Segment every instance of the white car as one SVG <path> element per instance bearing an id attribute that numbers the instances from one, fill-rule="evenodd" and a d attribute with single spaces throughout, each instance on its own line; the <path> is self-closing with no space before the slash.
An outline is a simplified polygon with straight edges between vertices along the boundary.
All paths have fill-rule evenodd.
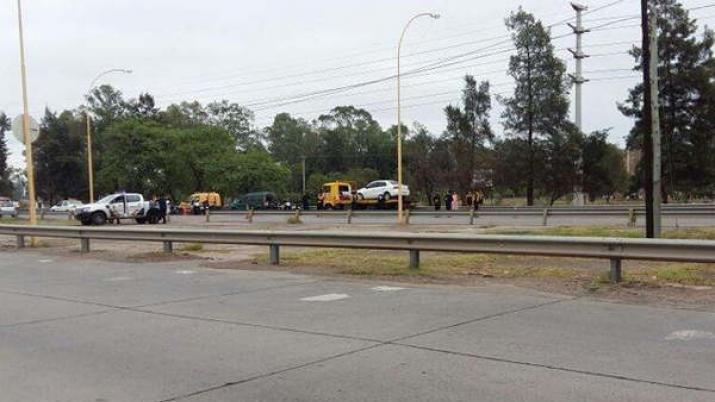
<path id="1" fill-rule="evenodd" d="M 11 200 L 7 199 L 0 199 L 0 216 L 10 216 L 14 218 L 18 217 L 18 208 L 16 205 L 16 203 Z"/>
<path id="2" fill-rule="evenodd" d="M 370 199 L 382 199 L 386 201 L 398 198 L 398 182 L 393 180 L 377 180 L 370 183 L 357 191 L 357 196 L 359 200 Z M 403 184 L 401 188 L 401 193 L 402 197 L 408 197 L 410 193 L 408 186 Z"/>
<path id="3" fill-rule="evenodd" d="M 65 212 L 74 211 L 78 206 L 82 205 L 82 201 L 69 199 L 70 200 L 64 200 L 53 206 L 49 209 L 53 212 Z"/>

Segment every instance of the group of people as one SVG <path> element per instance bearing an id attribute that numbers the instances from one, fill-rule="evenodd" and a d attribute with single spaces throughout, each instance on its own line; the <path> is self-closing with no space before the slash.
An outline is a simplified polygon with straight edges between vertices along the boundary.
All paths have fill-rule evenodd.
<path id="1" fill-rule="evenodd" d="M 444 200 L 445 210 L 457 210 L 462 206 L 462 202 L 458 193 L 450 189 L 443 198 L 439 193 L 435 193 L 432 199 L 435 210 L 440 210 L 442 206 Z M 484 199 L 483 195 L 478 191 L 470 191 L 465 196 L 465 205 L 470 208 L 478 209 L 480 204 L 483 203 Z"/>

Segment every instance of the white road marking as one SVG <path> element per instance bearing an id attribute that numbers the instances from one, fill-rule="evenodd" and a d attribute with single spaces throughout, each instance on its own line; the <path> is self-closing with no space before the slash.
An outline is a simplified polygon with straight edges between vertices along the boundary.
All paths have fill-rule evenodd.
<path id="1" fill-rule="evenodd" d="M 195 274 L 196 272 L 197 271 L 187 270 L 178 270 L 174 273 L 186 275 Z"/>
<path id="2" fill-rule="evenodd" d="M 667 336 L 666 336 L 665 340 L 673 340 L 688 341 L 702 339 L 715 339 L 715 334 L 711 332 L 706 331 L 694 330 L 682 330 L 673 332 Z"/>
<path id="3" fill-rule="evenodd" d="M 381 286 L 377 286 L 377 287 L 370 288 L 375 291 L 397 291 L 407 289 L 402 287 Z"/>
<path id="4" fill-rule="evenodd" d="M 41 259 L 39 260 L 38 261 L 38 262 L 43 263 L 50 263 L 54 261 L 50 259 Z"/>
<path id="5" fill-rule="evenodd" d="M 316 296 L 303 298 L 299 300 L 306 301 L 323 301 L 321 302 L 330 301 L 334 301 L 349 298 L 350 296 L 346 294 L 340 294 L 330 293 L 332 294 L 327 294 Z"/>
<path id="6" fill-rule="evenodd" d="M 118 281 L 126 281 L 134 279 L 133 277 L 125 276 L 118 276 L 116 277 L 112 277 L 104 279 L 102 280 L 105 281 L 111 282 Z"/>

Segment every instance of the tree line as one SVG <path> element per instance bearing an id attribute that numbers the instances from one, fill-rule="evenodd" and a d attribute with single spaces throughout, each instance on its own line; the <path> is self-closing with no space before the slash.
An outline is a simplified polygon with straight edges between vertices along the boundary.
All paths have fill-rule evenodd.
<path id="1" fill-rule="evenodd" d="M 183 102 L 159 109 L 149 93 L 126 101 L 120 91 L 104 85 L 89 93 L 85 106 L 59 112 L 47 110 L 41 121 L 41 135 L 34 147 L 38 196 L 50 202 L 65 198 L 87 198 L 86 117 L 92 117 L 95 192 L 102 194 L 123 190 L 182 198 L 195 191 L 217 191 L 230 198 L 252 191 L 273 191 L 285 198 L 300 199 L 305 175 L 307 192 L 314 195 L 323 182 L 338 179 L 366 182 L 396 176 L 396 126 L 383 128 L 366 109 L 340 105 L 310 121 L 280 112 L 267 128 L 254 127 L 252 111 L 228 100 L 207 103 Z M 627 177 L 623 151 L 608 141 L 607 129 L 584 134 L 568 119 L 570 82 L 564 62 L 556 56 L 549 29 L 531 14 L 520 8 L 505 19 L 515 50 L 508 63 L 508 74 L 514 79 L 514 90 L 509 96 L 492 96 L 489 82 L 466 74 L 461 91 L 461 102 L 444 107 L 445 130 L 435 134 L 419 123 L 403 128 L 405 180 L 419 200 L 428 201 L 433 194 L 452 190 L 462 194 L 477 189 L 496 197 L 525 196 L 530 206 L 538 199 L 550 204 L 571 194 L 575 187 L 582 187 L 591 200 L 639 191 L 641 176 Z M 715 86 L 712 52 L 713 34 L 706 28 L 702 34 L 685 9 L 676 0 L 657 0 L 660 65 L 661 125 L 664 137 L 663 152 L 664 196 L 712 196 L 715 171 L 712 133 Z M 643 89 L 640 85 L 630 90 L 618 109 L 636 121 L 626 144 L 631 149 L 639 149 L 643 124 L 640 113 Z M 493 101 L 503 104 L 499 135 L 490 123 Z M 0 163 L 0 191 L 9 192 L 10 171 Z M 1 162 L 6 151 L 4 136 L 10 123 L 0 114 Z M 640 48 L 630 50 L 639 70 Z"/>

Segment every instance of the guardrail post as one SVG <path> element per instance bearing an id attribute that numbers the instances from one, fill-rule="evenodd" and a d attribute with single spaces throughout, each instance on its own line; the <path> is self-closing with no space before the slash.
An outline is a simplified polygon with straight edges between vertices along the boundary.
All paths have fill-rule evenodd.
<path id="1" fill-rule="evenodd" d="M 550 209 L 546 208 L 543 210 L 542 221 L 542 226 L 547 226 L 547 225 L 549 210 Z"/>
<path id="2" fill-rule="evenodd" d="M 405 211 L 404 222 L 407 226 L 408 225 L 410 224 L 410 209 L 406 209 Z"/>
<path id="3" fill-rule="evenodd" d="M 164 241 L 163 244 L 163 249 L 164 253 L 173 253 L 173 243 L 170 241 Z"/>
<path id="4" fill-rule="evenodd" d="M 81 238 L 80 251 L 82 253 L 89 253 L 90 251 L 90 239 L 88 238 Z"/>
<path id="5" fill-rule="evenodd" d="M 23 235 L 18 235 L 16 236 L 17 242 L 17 248 L 24 248 L 25 246 L 25 236 Z"/>
<path id="6" fill-rule="evenodd" d="M 474 225 L 475 214 L 475 210 L 474 206 L 472 206 L 470 212 L 470 219 L 469 223 L 470 225 Z"/>
<path id="7" fill-rule="evenodd" d="M 628 219 L 627 226 L 631 227 L 635 227 L 636 225 L 636 217 L 635 210 L 634 208 L 630 208 L 628 211 Z"/>
<path id="8" fill-rule="evenodd" d="M 269 247 L 270 260 L 270 264 L 273 265 L 279 265 L 280 259 L 280 254 L 279 245 L 277 244 L 271 244 Z"/>
<path id="9" fill-rule="evenodd" d="M 40 219 L 43 220 L 45 219 L 45 213 L 46 211 L 44 207 L 42 209 L 41 207 Z"/>
<path id="10" fill-rule="evenodd" d="M 253 222 L 254 210 L 255 212 L 254 208 L 250 208 L 247 213 L 246 218 L 250 224 L 251 223 Z"/>
<path id="11" fill-rule="evenodd" d="M 205 214 L 206 222 L 209 223 L 210 221 L 210 209 L 207 207 L 205 210 Z"/>
<path id="12" fill-rule="evenodd" d="M 618 283 L 622 281 L 622 260 L 619 258 L 610 258 L 610 279 L 612 283 Z"/>
<path id="13" fill-rule="evenodd" d="M 70 222 L 73 218 L 73 213 L 70 211 L 68 211 L 68 220 L 70 220 Z"/>
<path id="14" fill-rule="evenodd" d="M 411 250 L 409 251 L 410 257 L 410 269 L 415 270 L 419 269 L 420 261 L 420 251 L 418 250 Z"/>
<path id="15" fill-rule="evenodd" d="M 354 210 L 350 209 L 347 212 L 347 224 L 351 224 L 352 221 L 353 211 Z"/>

